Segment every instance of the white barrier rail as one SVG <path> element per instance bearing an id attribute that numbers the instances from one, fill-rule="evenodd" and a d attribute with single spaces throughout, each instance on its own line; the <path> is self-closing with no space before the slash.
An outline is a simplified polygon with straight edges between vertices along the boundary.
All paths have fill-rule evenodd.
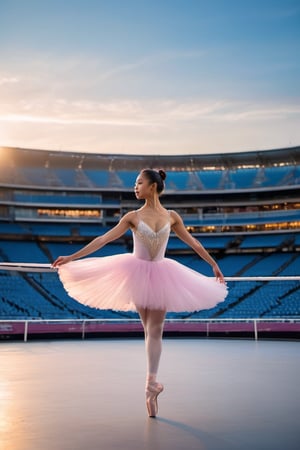
<path id="1" fill-rule="evenodd" d="M 53 268 L 51 264 L 43 263 L 45 264 L 37 263 L 17 263 L 5 262 L 1 262 L 0 265 L 0 270 L 8 271 L 25 272 L 55 272 L 56 270 L 57 269 Z"/>
<path id="2" fill-rule="evenodd" d="M 77 324 L 82 326 L 80 328 L 72 331 L 81 334 L 81 338 L 85 339 L 87 331 L 87 325 L 92 323 L 105 324 L 125 324 L 141 324 L 140 319 L 123 319 L 119 318 L 115 319 L 96 319 L 52 319 L 12 320 L 7 319 L 3 320 L 0 319 L 0 336 L 9 333 L 9 328 L 4 324 L 23 324 L 23 339 L 25 343 L 28 339 L 30 324 L 42 324 L 47 325 L 52 324 L 77 325 Z M 259 324 L 282 324 L 297 325 L 297 330 L 300 335 L 300 316 L 299 318 L 285 319 L 252 318 L 252 319 L 247 318 L 245 319 L 195 319 L 191 318 L 187 319 L 166 319 L 165 324 L 206 324 L 205 333 L 208 338 L 211 334 L 211 326 L 214 324 L 233 324 L 237 323 L 246 324 L 252 324 L 252 331 L 254 339 L 258 341 L 259 333 Z M 139 330 L 142 331 L 142 326 Z M 99 330 L 95 332 L 100 332 Z"/>
<path id="3" fill-rule="evenodd" d="M 18 263 L 4 262 L 0 262 L 0 270 L 8 271 L 25 272 L 55 272 L 58 270 L 50 264 L 44 263 Z M 231 276 L 226 276 L 224 277 L 226 281 L 288 281 L 300 281 L 300 275 L 295 275 L 291 276 L 241 276 L 237 277 Z"/>

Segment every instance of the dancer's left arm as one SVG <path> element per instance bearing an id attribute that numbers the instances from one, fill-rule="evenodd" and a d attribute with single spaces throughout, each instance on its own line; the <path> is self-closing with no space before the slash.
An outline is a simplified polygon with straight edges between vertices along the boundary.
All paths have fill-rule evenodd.
<path id="1" fill-rule="evenodd" d="M 217 263 L 211 256 L 199 241 L 195 238 L 187 231 L 185 227 L 182 219 L 178 213 L 172 210 L 171 217 L 173 222 L 171 226 L 176 235 L 184 242 L 188 245 L 204 260 L 211 266 L 214 273 L 216 277 L 220 282 L 225 283 L 224 277 Z"/>

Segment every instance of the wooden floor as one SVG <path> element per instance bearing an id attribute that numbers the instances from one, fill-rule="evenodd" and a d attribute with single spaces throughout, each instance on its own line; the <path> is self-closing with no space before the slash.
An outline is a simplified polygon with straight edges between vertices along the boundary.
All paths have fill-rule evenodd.
<path id="1" fill-rule="evenodd" d="M 155 419 L 148 419 L 144 402 L 144 382 L 145 370 L 144 343 L 142 339 L 101 339 L 16 342 L 0 342 L 0 450 L 7 450 L 237 450 L 295 450 L 300 448 L 300 391 L 299 386 L 300 364 L 300 343 L 292 341 L 217 340 L 203 339 L 165 339 L 159 379 L 165 386 L 165 390 L 159 398 L 159 416 Z"/>

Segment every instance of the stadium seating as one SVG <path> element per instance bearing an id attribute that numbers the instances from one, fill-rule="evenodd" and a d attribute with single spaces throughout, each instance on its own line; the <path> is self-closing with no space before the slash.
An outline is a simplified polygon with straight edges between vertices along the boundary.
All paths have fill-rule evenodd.
<path id="1" fill-rule="evenodd" d="M 81 305 L 73 300 L 66 294 L 59 281 L 56 274 L 28 274 L 23 276 L 12 273 L 5 274 L 1 271 L 1 298 L 0 303 L 1 317 L 10 318 L 28 317 L 32 318 L 93 317 L 104 317 L 111 316 L 111 312 L 101 312 Z M 281 284 L 274 282 L 264 283 L 252 282 L 230 282 L 228 299 L 211 310 L 194 313 L 193 317 L 201 317 L 238 318 L 288 316 L 298 314 L 299 310 L 299 302 L 293 299 L 292 304 L 288 299 L 293 298 L 292 293 L 299 289 L 299 283 L 295 281 Z M 228 255 L 218 261 L 221 268 L 226 276 L 253 276 L 288 275 L 298 274 L 300 256 L 295 257 L 293 253 L 279 253 L 275 253 L 259 255 L 253 254 Z M 44 252 L 37 243 L 28 241 L 14 242 L 3 241 L 1 245 L 1 254 L 2 260 L 18 262 L 29 261 L 39 263 L 49 262 L 49 256 L 54 259 L 60 254 L 68 254 L 82 248 L 81 244 L 70 244 L 63 242 L 47 242 Z M 208 276 L 213 276 L 210 266 L 196 255 L 175 254 L 170 257 Z M 112 244 L 99 251 L 96 255 L 103 256 L 124 252 L 128 250 L 122 245 Z"/>

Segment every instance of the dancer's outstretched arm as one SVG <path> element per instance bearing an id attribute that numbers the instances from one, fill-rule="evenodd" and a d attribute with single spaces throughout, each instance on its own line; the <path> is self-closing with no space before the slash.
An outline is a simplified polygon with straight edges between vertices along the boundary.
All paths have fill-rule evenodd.
<path id="1" fill-rule="evenodd" d="M 172 229 L 179 238 L 188 245 L 204 260 L 209 264 L 210 264 L 216 277 L 219 281 L 223 283 L 225 282 L 224 277 L 217 263 L 216 262 L 207 251 L 200 242 L 196 239 L 187 231 L 185 227 L 182 219 L 178 213 L 172 210 L 171 217 L 173 222 L 172 225 Z"/>
<path id="2" fill-rule="evenodd" d="M 53 262 L 52 266 L 55 267 L 61 265 L 88 255 L 98 250 L 104 246 L 108 243 L 117 239 L 123 235 L 130 227 L 134 226 L 134 225 L 131 219 L 135 217 L 133 212 L 129 212 L 123 216 L 117 225 L 110 230 L 104 234 L 95 238 L 88 244 L 78 251 L 70 255 L 66 256 L 60 256 Z"/>

